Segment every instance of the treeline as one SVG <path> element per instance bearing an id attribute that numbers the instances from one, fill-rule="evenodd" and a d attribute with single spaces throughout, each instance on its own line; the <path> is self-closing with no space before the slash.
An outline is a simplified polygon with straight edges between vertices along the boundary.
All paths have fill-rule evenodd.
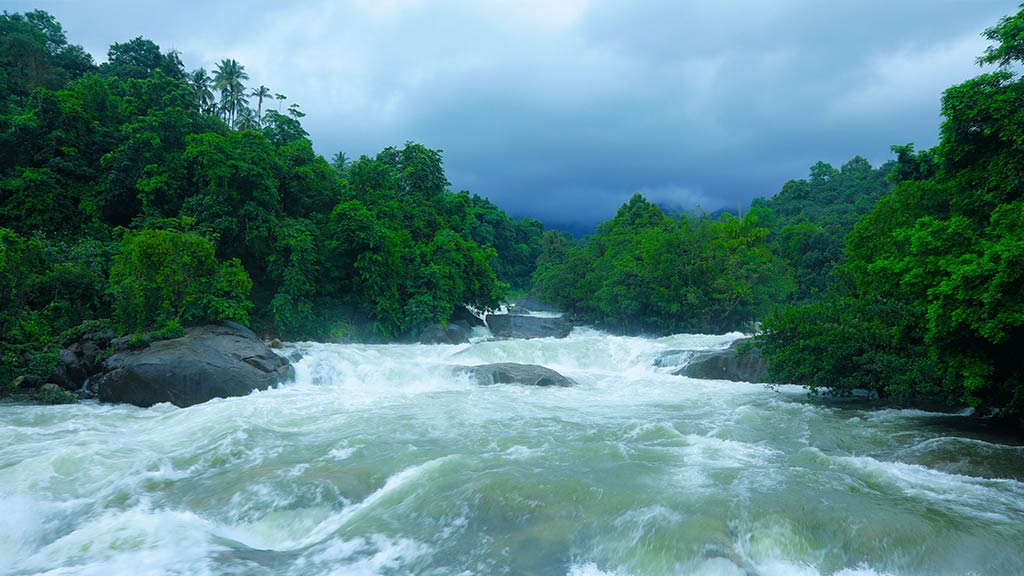
<path id="1" fill-rule="evenodd" d="M 701 213 L 668 215 L 637 194 L 611 220 L 600 225 L 595 234 L 576 243 L 551 231 L 546 233 L 536 278 L 539 294 L 583 320 L 626 333 L 720 332 L 749 329 L 775 306 L 784 303 L 806 302 L 825 292 L 834 270 L 843 257 L 844 237 L 852 230 L 858 218 L 868 213 L 876 201 L 892 189 L 887 177 L 892 163 L 874 169 L 864 158 L 856 157 L 838 169 L 821 161 L 811 168 L 809 179 L 789 181 L 775 197 L 755 199 L 747 215 L 711 217 Z"/>
<path id="2" fill-rule="evenodd" d="M 1004 19 L 984 34 L 993 44 L 978 61 L 982 64 L 996 64 L 1000 68 L 947 89 L 942 98 L 941 142 L 934 149 L 917 152 L 912 146 L 893 147 L 898 157 L 892 173 L 896 188 L 859 221 L 847 240 L 846 261 L 837 268 L 827 293 L 808 305 L 783 309 L 765 319 L 761 340 L 775 376 L 781 381 L 803 383 L 814 389 L 843 394 L 860 387 L 887 396 L 940 399 L 1019 416 L 1024 408 L 1024 148 L 1024 80 L 1017 72 L 1024 61 L 1024 10 Z"/>
<path id="3" fill-rule="evenodd" d="M 544 228 L 537 220 L 514 220 L 484 198 L 449 191 L 440 152 L 412 143 L 351 161 L 341 152 L 330 162 L 314 153 L 295 103 L 280 113 L 284 98 L 263 86 L 248 90 L 244 66 L 233 60 L 222 60 L 211 78 L 203 69 L 187 71 L 177 54 L 142 38 L 112 45 L 106 62 L 97 66 L 82 47 L 69 43 L 60 24 L 44 11 L 0 15 L 0 383 L 25 373 L 45 376 L 58 348 L 79 332 L 104 328 L 120 333 L 177 334 L 183 325 L 232 318 L 290 339 L 344 337 L 362 329 L 384 339 L 415 333 L 430 323 L 445 322 L 458 306 L 496 307 L 510 287 L 523 288 L 530 282 Z"/>

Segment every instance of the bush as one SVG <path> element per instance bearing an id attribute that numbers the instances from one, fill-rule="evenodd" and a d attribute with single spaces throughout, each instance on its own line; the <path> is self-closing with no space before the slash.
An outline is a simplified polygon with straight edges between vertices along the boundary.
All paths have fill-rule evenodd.
<path id="1" fill-rule="evenodd" d="M 217 261 L 212 241 L 193 233 L 168 230 L 145 230 L 126 235 L 121 244 L 121 253 L 116 257 L 110 276 L 111 291 L 114 295 L 114 318 L 124 330 L 136 332 L 153 327 L 177 326 L 226 319 L 246 324 L 252 304 L 248 299 L 253 283 L 237 259 L 222 263 Z"/>
<path id="2" fill-rule="evenodd" d="M 46 384 L 40 388 L 37 399 L 40 403 L 53 405 L 60 404 L 68 404 L 75 403 L 79 400 L 75 394 L 54 384 Z"/>

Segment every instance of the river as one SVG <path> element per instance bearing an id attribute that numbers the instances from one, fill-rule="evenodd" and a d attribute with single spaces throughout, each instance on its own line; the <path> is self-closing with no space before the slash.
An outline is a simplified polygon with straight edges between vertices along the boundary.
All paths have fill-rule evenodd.
<path id="1" fill-rule="evenodd" d="M 241 398 L 221 399 L 182 410 L 165 404 L 149 409 L 87 402 L 69 406 L 0 405 L 0 574 L 261 574 L 620 575 L 675 574 L 737 575 L 1010 575 L 1024 572 L 1024 447 L 994 441 L 967 416 L 898 409 L 872 410 L 853 403 L 813 401 L 803 389 L 683 378 L 651 364 L 661 351 L 723 349 L 739 335 L 678 335 L 657 339 L 616 337 L 578 328 L 566 340 L 488 341 L 456 346 L 295 344 L 303 353 L 294 383 Z M 493 362 L 541 363 L 578 381 L 573 388 L 483 387 L 451 375 L 450 366 Z"/>

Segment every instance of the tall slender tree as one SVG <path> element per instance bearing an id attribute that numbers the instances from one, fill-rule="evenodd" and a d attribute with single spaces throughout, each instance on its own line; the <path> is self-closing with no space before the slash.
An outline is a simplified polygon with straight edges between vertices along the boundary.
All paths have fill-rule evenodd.
<path id="1" fill-rule="evenodd" d="M 273 97 L 278 101 L 278 111 L 280 114 L 281 110 L 282 104 L 287 98 L 284 94 L 279 93 L 275 93 Z"/>
<path id="2" fill-rule="evenodd" d="M 258 126 L 262 126 L 262 105 L 264 98 L 270 99 L 271 95 L 270 89 L 263 85 L 258 86 L 260 87 L 254 89 L 250 92 L 250 96 L 257 98 L 256 122 Z"/>
<path id="3" fill-rule="evenodd" d="M 239 112 L 248 102 L 243 81 L 250 79 L 242 64 L 233 59 L 224 59 L 218 64 L 214 74 L 214 87 L 221 92 L 221 109 L 227 123 L 234 129 Z"/>
<path id="4" fill-rule="evenodd" d="M 189 83 L 195 94 L 197 105 L 201 113 L 210 114 L 215 113 L 215 96 L 213 92 L 213 81 L 204 68 L 201 67 L 191 72 L 189 76 Z"/>

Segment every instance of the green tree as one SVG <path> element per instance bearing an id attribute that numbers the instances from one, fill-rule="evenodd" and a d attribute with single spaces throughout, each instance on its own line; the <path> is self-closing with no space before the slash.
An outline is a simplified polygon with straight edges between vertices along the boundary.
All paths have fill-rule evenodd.
<path id="1" fill-rule="evenodd" d="M 234 129 L 239 112 L 248 104 L 245 90 L 244 81 L 249 79 L 248 74 L 240 63 L 233 59 L 224 59 L 218 63 L 213 76 L 214 88 L 221 92 L 220 106 L 225 122 Z"/>
<path id="2" fill-rule="evenodd" d="M 165 61 L 158 45 L 151 41 L 140 36 L 126 42 L 112 44 L 108 51 L 108 61 L 100 67 L 102 71 L 125 80 L 130 79 L 142 80 L 150 76 L 153 71 L 161 68 Z"/>
<path id="3" fill-rule="evenodd" d="M 162 327 L 169 324 L 183 325 L 212 320 L 229 319 L 248 324 L 248 314 L 253 305 L 247 300 L 253 284 L 237 259 L 221 263 L 216 260 L 213 242 L 194 233 L 171 230 L 146 230 L 127 234 L 121 244 L 121 251 L 115 259 L 110 276 L 110 289 L 114 297 L 114 317 L 125 330 L 136 331 Z"/>
<path id="4" fill-rule="evenodd" d="M 193 90 L 195 95 L 197 107 L 200 112 L 206 114 L 213 114 L 216 110 L 216 102 L 213 90 L 213 80 L 204 68 L 201 67 L 191 72 L 189 76 L 189 83 Z"/>
<path id="5" fill-rule="evenodd" d="M 263 99 L 271 97 L 271 92 L 266 86 L 262 85 L 254 89 L 249 93 L 251 97 L 257 98 L 256 123 L 257 128 L 262 128 L 262 118 L 263 116 L 262 111 Z"/>

